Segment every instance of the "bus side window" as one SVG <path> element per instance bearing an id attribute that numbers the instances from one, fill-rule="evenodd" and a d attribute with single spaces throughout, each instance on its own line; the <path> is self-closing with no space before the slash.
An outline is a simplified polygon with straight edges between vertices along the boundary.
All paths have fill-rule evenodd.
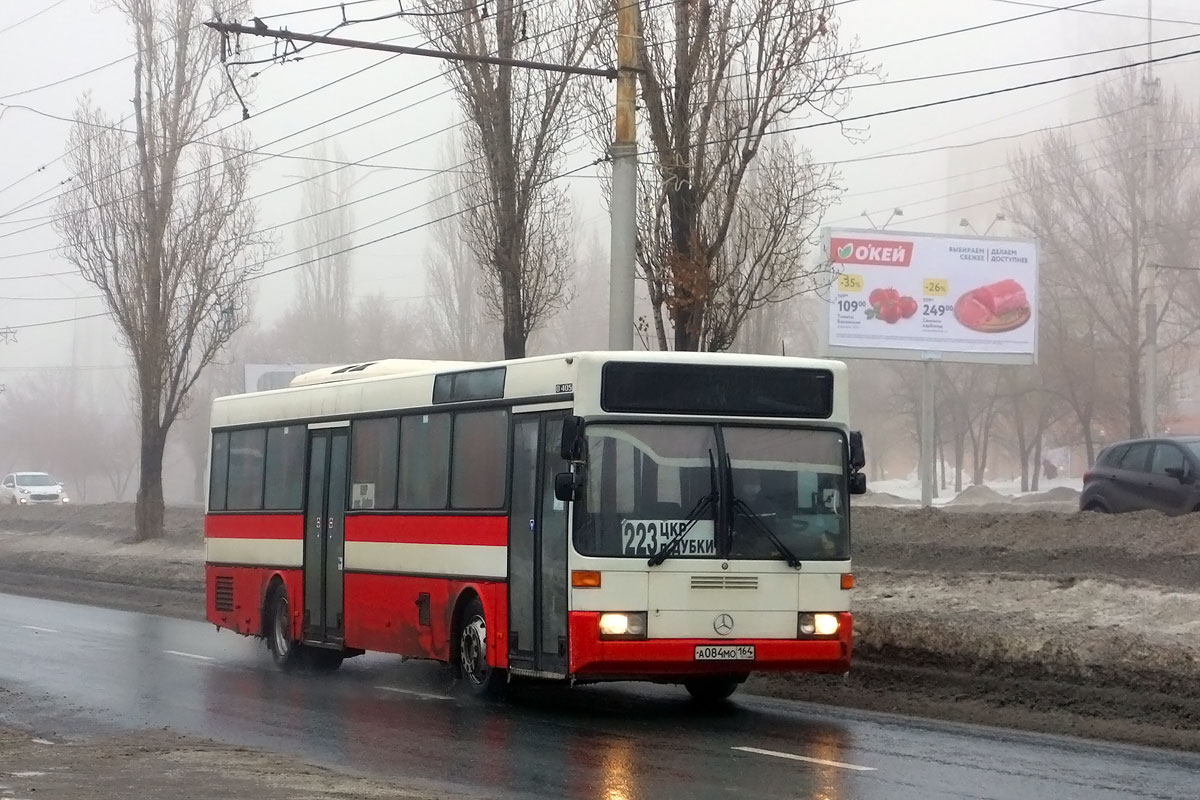
<path id="1" fill-rule="evenodd" d="M 372 509 L 395 509 L 397 480 L 400 419 L 394 418 L 355 420 L 352 429 L 352 455 L 350 507 L 355 510 Z"/>
<path id="2" fill-rule="evenodd" d="M 505 498 L 508 433 L 508 413 L 502 409 L 473 412 L 461 412 L 456 415 L 453 428 L 453 464 L 451 486 L 451 504 L 453 508 L 468 510 L 497 509 L 503 507 Z"/>
<path id="3" fill-rule="evenodd" d="M 266 430 L 262 428 L 233 431 L 230 435 L 230 443 L 227 500 L 228 510 L 261 510 L 263 505 L 264 471 L 266 440 Z"/>
<path id="4" fill-rule="evenodd" d="M 268 510 L 299 510 L 302 506 L 306 436 L 307 431 L 304 426 L 291 425 L 268 428 L 265 470 L 265 487 L 264 508 Z"/>
<path id="5" fill-rule="evenodd" d="M 400 454 L 400 486 L 398 508 L 410 510 L 439 510 L 447 508 L 449 475 L 450 435 L 450 415 L 445 413 L 404 416 L 401 421 Z"/>
<path id="6" fill-rule="evenodd" d="M 229 440 L 230 436 L 228 432 L 218 432 L 213 434 L 210 472 L 209 511 L 222 511 L 226 509 L 226 501 L 229 461 Z"/>

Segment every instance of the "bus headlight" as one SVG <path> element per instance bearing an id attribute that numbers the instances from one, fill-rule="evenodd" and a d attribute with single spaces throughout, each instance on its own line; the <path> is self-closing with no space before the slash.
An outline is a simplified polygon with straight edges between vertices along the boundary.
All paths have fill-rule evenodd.
<path id="1" fill-rule="evenodd" d="M 629 612 L 619 613 L 611 612 L 602 614 L 599 621 L 599 631 L 601 638 L 623 638 L 628 639 L 645 638 L 647 626 L 646 620 L 647 616 L 646 612 Z"/>
<path id="2" fill-rule="evenodd" d="M 838 632 L 840 625 L 838 615 L 827 613 L 800 613 L 798 621 L 798 637 L 831 636 Z"/>

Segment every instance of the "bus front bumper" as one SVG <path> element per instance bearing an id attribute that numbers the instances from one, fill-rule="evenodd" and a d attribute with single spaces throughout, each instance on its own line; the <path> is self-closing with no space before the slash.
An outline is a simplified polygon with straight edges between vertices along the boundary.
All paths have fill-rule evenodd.
<path id="1" fill-rule="evenodd" d="M 569 617 L 569 635 L 570 671 L 573 676 L 615 679 L 662 678 L 757 672 L 797 672 L 846 673 L 850 667 L 852 644 L 852 615 L 847 612 L 839 613 L 839 629 L 837 635 L 827 638 L 797 639 L 667 639 L 658 638 L 615 640 L 600 639 L 599 630 L 600 612 L 570 612 Z M 697 648 L 709 648 L 714 646 L 722 648 L 753 647 L 753 659 L 719 660 L 698 660 Z"/>

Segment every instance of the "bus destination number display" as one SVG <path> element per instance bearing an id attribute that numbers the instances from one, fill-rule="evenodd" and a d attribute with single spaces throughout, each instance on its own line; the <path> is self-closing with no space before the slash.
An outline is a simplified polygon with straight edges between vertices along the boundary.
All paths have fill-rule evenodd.
<path id="1" fill-rule="evenodd" d="M 659 552 L 675 539 L 688 523 L 684 520 L 624 520 L 621 525 L 623 554 L 630 556 L 650 556 Z M 700 520 L 695 523 L 680 542 L 674 546 L 672 553 L 678 556 L 699 556 L 716 557 L 716 551 L 713 524 L 711 520 Z"/>

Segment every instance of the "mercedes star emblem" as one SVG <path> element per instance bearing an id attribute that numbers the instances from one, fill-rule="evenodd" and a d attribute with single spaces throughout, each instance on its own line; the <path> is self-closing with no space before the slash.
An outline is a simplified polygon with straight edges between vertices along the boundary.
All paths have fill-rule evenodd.
<path id="1" fill-rule="evenodd" d="M 723 613 L 718 615 L 714 618 L 713 627 L 717 634 L 725 636 L 731 633 L 734 627 L 734 621 L 731 615 Z"/>

